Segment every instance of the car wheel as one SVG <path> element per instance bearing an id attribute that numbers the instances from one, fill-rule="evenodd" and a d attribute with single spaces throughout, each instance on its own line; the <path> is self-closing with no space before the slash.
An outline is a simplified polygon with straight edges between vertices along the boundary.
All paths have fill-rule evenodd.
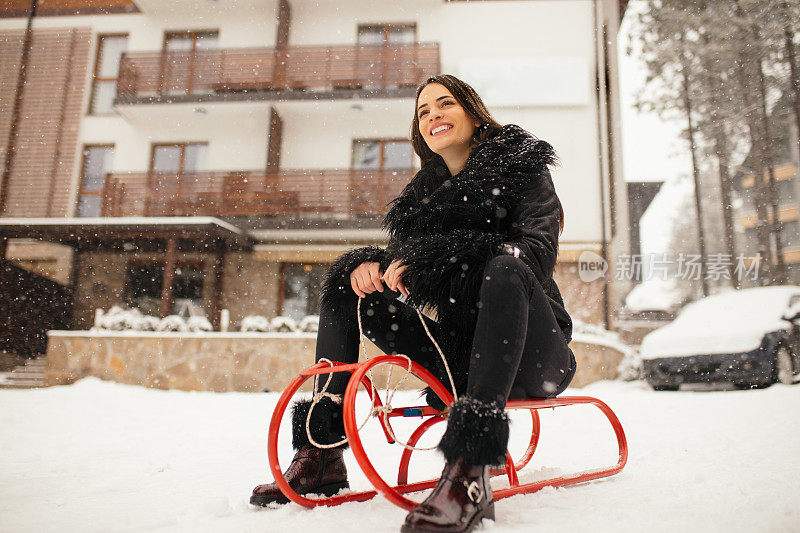
<path id="1" fill-rule="evenodd" d="M 680 388 L 679 387 L 678 385 L 654 385 L 652 386 L 655 391 L 676 391 Z"/>
<path id="2" fill-rule="evenodd" d="M 789 385 L 793 383 L 794 377 L 791 354 L 786 346 L 779 346 L 776 351 L 774 362 L 775 374 L 775 382 Z"/>

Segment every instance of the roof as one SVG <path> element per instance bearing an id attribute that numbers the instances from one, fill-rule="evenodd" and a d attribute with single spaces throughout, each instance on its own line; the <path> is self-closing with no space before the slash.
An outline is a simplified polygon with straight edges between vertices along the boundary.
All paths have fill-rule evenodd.
<path id="1" fill-rule="evenodd" d="M 223 239 L 227 246 L 250 248 L 253 243 L 252 238 L 243 230 L 214 217 L 106 217 L 62 218 L 0 218 L 0 237 L 13 238 L 38 239 L 67 245 L 79 248 L 88 248 L 101 243 L 110 243 L 135 239 L 164 239 L 171 237 L 207 243 Z"/>

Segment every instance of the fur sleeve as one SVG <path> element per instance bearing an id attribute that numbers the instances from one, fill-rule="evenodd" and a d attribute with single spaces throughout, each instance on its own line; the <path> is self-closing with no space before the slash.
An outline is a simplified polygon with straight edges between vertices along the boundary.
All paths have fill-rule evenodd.
<path id="1" fill-rule="evenodd" d="M 358 297 L 353 290 L 350 281 L 350 273 L 363 262 L 379 262 L 383 272 L 388 265 L 388 256 L 385 249 L 375 246 L 368 246 L 350 250 L 342 255 L 330 266 L 322 283 L 320 299 L 322 306 L 331 309 L 350 326 L 355 325 L 355 308 Z"/>
<path id="2" fill-rule="evenodd" d="M 559 224 L 559 214 L 558 201 L 549 170 L 545 166 L 537 174 L 525 192 L 523 199 L 511 214 L 508 238 L 506 242 L 520 248 L 526 262 L 536 276 L 538 281 L 543 284 L 552 277 L 558 252 Z M 526 172 L 525 166 L 517 166 L 517 170 L 509 169 L 509 172 Z"/>
<path id="3" fill-rule="evenodd" d="M 482 281 L 482 275 L 487 262 L 499 253 L 499 248 L 503 241 L 503 235 L 467 229 L 460 229 L 443 234 L 433 234 L 412 239 L 398 246 L 395 253 L 407 267 L 402 277 L 403 281 L 410 290 L 409 303 L 420 306 L 430 303 L 447 307 L 460 305 L 454 297 L 469 295 L 477 295 Z"/>

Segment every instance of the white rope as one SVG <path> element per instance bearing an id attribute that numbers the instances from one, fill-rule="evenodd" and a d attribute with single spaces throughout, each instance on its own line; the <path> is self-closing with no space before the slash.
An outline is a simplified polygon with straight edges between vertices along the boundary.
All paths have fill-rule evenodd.
<path id="1" fill-rule="evenodd" d="M 371 416 L 381 416 L 385 427 L 392 439 L 398 444 L 407 449 L 416 450 L 431 450 L 437 447 L 415 447 L 400 441 L 395 435 L 388 420 L 389 415 L 392 411 L 391 402 L 399 387 L 411 373 L 412 360 L 406 354 L 397 354 L 408 362 L 406 372 L 394 387 L 390 387 L 393 365 L 389 368 L 386 386 L 386 399 L 383 405 L 378 407 L 373 407 L 365 420 L 358 428 L 359 433 Z M 321 390 L 316 393 L 319 374 L 315 374 L 313 385 L 314 394 L 306 418 L 306 432 L 310 443 L 316 447 L 326 449 L 335 448 L 347 442 L 346 438 L 332 444 L 321 444 L 316 442 L 311 435 L 310 422 L 313 409 L 324 397 L 329 397 L 335 404 L 341 404 L 343 400 L 341 396 L 326 392 L 334 373 L 328 373 L 328 376 Z M 444 365 L 454 399 L 458 399 L 454 382 L 448 363 L 440 347 L 430 332 L 421 312 L 415 307 L 418 316 L 427 335 L 437 350 Z M 357 302 L 357 315 L 359 331 L 359 348 L 365 359 L 368 359 L 365 346 L 363 341 L 364 337 L 361 315 L 361 299 L 360 295 Z M 369 374 L 373 397 L 379 393 L 375 387 L 371 368 Z M 327 362 L 333 369 L 334 363 L 326 358 L 320 358 L 318 362 Z"/>
<path id="2" fill-rule="evenodd" d="M 415 309 L 428 336 L 436 348 L 444 365 L 445 369 L 447 373 L 451 388 L 454 400 L 457 400 L 458 398 L 454 381 L 445 356 L 434 338 L 429 331 L 427 326 L 419 309 Z"/>
<path id="3" fill-rule="evenodd" d="M 315 441 L 311 434 L 310 425 L 310 421 L 313 409 L 324 397 L 329 397 L 335 404 L 341 404 L 343 400 L 341 396 L 332 393 L 328 393 L 327 389 L 333 376 L 330 372 L 321 391 L 314 393 L 311 404 L 308 411 L 305 424 L 307 437 L 312 445 L 318 448 L 327 449 L 335 448 L 347 442 L 346 437 L 338 442 L 330 444 L 322 444 Z M 366 425 L 372 413 L 371 412 L 358 428 L 358 432 Z M 316 391 L 319 374 L 314 374 L 313 390 Z M 334 367 L 333 362 L 326 358 L 322 358 L 317 362 L 325 362 Z"/>
<path id="4" fill-rule="evenodd" d="M 407 449 L 418 451 L 426 451 L 436 449 L 436 445 L 429 447 L 415 447 L 401 441 L 396 437 L 388 420 L 388 417 L 392 410 L 391 402 L 395 393 L 403 382 L 411 373 L 411 368 L 412 362 L 410 358 L 403 354 L 397 354 L 408 362 L 405 374 L 392 389 L 390 386 L 390 382 L 393 366 L 391 366 L 387 377 L 387 387 L 386 400 L 384 406 L 373 408 L 373 414 L 381 416 L 388 433 L 394 442 Z"/>

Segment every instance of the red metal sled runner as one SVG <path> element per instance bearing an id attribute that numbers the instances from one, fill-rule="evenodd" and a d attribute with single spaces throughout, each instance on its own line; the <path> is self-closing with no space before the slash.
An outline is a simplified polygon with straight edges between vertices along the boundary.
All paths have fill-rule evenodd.
<path id="1" fill-rule="evenodd" d="M 370 500 L 379 492 L 396 505 L 410 511 L 419 504 L 404 495 L 436 486 L 438 478 L 420 482 L 408 483 L 408 469 L 413 449 L 407 448 L 402 452 L 396 484 L 391 486 L 378 473 L 370 461 L 360 438 L 355 412 L 355 401 L 359 385 L 363 385 L 371 398 L 373 409 L 389 443 L 394 443 L 391 419 L 397 417 L 415 417 L 424 419 L 407 441 L 408 446 L 414 446 L 429 428 L 446 420 L 446 414 L 427 406 L 414 406 L 385 409 L 367 374 L 375 366 L 383 364 L 393 365 L 409 371 L 428 385 L 448 405 L 453 401 L 452 396 L 442 384 L 424 368 L 403 356 L 383 355 L 356 364 L 330 363 L 321 362 L 305 369 L 289 384 L 281 396 L 272 415 L 268 437 L 268 459 L 275 481 L 285 496 L 296 503 L 308 507 L 338 505 L 345 502 Z M 515 462 L 507 451 L 505 467 L 493 471 L 492 475 L 507 475 L 510 487 L 492 491 L 495 500 L 518 494 L 534 492 L 548 486 L 558 487 L 587 481 L 616 474 L 625 466 L 627 459 L 627 443 L 621 424 L 612 410 L 603 402 L 595 398 L 583 396 L 570 396 L 545 399 L 511 400 L 507 403 L 506 410 L 521 409 L 528 410 L 532 419 L 532 432 L 528 447 L 520 459 Z M 346 371 L 353 372 L 344 396 L 343 408 L 345 433 L 359 465 L 376 490 L 349 493 L 325 498 L 307 498 L 295 492 L 284 478 L 278 458 L 278 437 L 281 421 L 292 398 L 304 382 L 316 375 L 329 374 L 334 371 Z M 538 443 L 540 432 L 539 409 L 561 407 L 577 404 L 590 404 L 596 406 L 606 417 L 612 426 L 617 439 L 619 452 L 618 461 L 615 465 L 520 485 L 517 473 L 531 461 Z"/>

